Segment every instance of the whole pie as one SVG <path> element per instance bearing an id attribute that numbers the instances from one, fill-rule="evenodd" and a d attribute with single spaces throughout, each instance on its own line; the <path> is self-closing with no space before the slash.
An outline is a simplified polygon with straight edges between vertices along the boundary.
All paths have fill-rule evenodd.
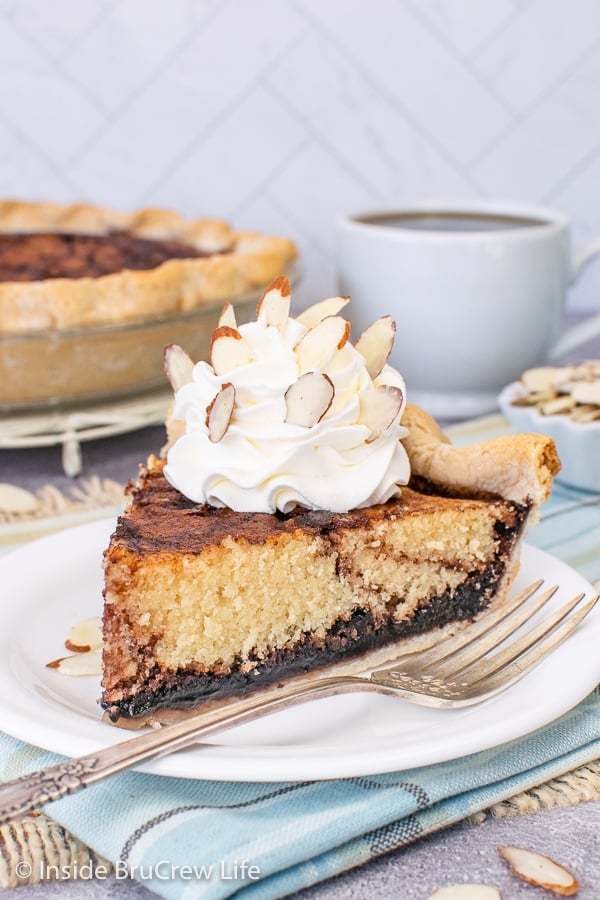
<path id="1" fill-rule="evenodd" d="M 226 222 L 209 219 L 188 220 L 170 209 L 143 209 L 128 214 L 87 204 L 65 205 L 0 200 L 0 412 L 11 412 L 118 399 L 161 388 L 164 380 L 161 356 L 165 343 L 181 342 L 192 355 L 204 355 L 222 303 L 231 301 L 242 314 L 269 281 L 283 273 L 290 273 L 297 250 L 288 238 L 233 230 Z"/>
<path id="2" fill-rule="evenodd" d="M 209 304 L 235 300 L 258 290 L 287 270 L 297 253 L 294 244 L 284 237 L 234 231 L 226 222 L 208 219 L 188 220 L 172 210 L 142 209 L 128 214 L 87 204 L 61 205 L 7 200 L 0 203 L 0 335 L 52 329 L 62 330 L 135 321 L 190 310 Z"/>

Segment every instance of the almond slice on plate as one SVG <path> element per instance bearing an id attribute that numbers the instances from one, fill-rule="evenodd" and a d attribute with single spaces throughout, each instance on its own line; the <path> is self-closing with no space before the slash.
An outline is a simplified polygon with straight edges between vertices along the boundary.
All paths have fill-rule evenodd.
<path id="1" fill-rule="evenodd" d="M 100 648 L 88 651 L 57 659 L 47 664 L 48 668 L 56 669 L 60 674 L 68 676 L 79 676 L 98 675 L 102 674 L 102 651 Z"/>
<path id="2" fill-rule="evenodd" d="M 517 876 L 528 883 L 544 888 L 562 896 L 572 896 L 576 894 L 580 886 L 579 882 L 568 869 L 545 854 L 513 846 L 499 846 L 498 851 Z"/>
<path id="3" fill-rule="evenodd" d="M 65 641 L 65 647 L 72 652 L 77 653 L 83 653 L 100 648 L 102 645 L 102 619 L 98 616 L 83 620 L 75 625 L 71 628 Z"/>
<path id="4" fill-rule="evenodd" d="M 396 325 L 390 316 L 383 316 L 375 321 L 364 331 L 355 344 L 355 349 L 365 358 L 367 370 L 371 378 L 375 379 L 380 373 L 388 359 L 394 343 Z"/>
<path id="5" fill-rule="evenodd" d="M 319 372 L 307 372 L 289 387 L 285 393 L 286 413 L 285 421 L 290 424 L 302 426 L 309 428 L 318 423 L 330 408 L 334 395 L 334 385 L 328 376 Z"/>

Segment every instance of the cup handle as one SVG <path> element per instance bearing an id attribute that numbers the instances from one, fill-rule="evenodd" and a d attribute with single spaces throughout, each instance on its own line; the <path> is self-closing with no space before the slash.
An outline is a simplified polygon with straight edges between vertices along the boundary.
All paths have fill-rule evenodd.
<path id="1" fill-rule="evenodd" d="M 595 314 L 565 331 L 548 353 L 548 361 L 553 361 L 600 334 L 600 314 Z M 574 283 L 591 260 L 600 254 L 600 237 L 590 241 L 574 251 L 571 263 L 571 271 L 570 284 Z"/>

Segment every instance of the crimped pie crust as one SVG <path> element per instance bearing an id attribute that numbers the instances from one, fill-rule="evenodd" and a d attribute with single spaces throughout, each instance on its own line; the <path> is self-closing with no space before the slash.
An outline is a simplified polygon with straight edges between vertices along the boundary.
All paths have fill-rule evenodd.
<path id="1" fill-rule="evenodd" d="M 192 310 L 207 304 L 216 304 L 241 298 L 257 290 L 287 270 L 297 254 L 293 242 L 283 237 L 235 231 L 224 221 L 205 219 L 188 220 L 172 210 L 148 208 L 125 213 L 89 204 L 64 205 L 7 200 L 0 202 L 0 233 L 11 234 L 51 233 L 77 235 L 106 235 L 113 231 L 125 231 L 137 237 L 153 240 L 176 240 L 215 255 L 191 259 L 172 259 L 153 269 L 123 271 L 94 278 L 61 278 L 24 282 L 0 282 L 0 333 L 20 333 L 41 330 L 62 330 L 128 322 Z"/>
<path id="2" fill-rule="evenodd" d="M 468 491 L 484 494 L 491 493 L 516 502 L 530 505 L 534 510 L 549 498 L 554 476 L 560 471 L 561 465 L 553 439 L 541 434 L 526 433 L 499 437 L 463 447 L 454 446 L 435 420 L 418 406 L 407 404 L 402 423 L 409 429 L 409 436 L 402 441 L 410 458 L 412 476 L 422 477 L 427 481 L 455 492 Z"/>

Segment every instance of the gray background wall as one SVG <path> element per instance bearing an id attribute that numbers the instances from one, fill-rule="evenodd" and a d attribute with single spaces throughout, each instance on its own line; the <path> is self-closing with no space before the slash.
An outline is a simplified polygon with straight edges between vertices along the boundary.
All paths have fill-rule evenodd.
<path id="1" fill-rule="evenodd" d="M 127 209 L 143 205 L 165 205 L 190 215 L 225 217 L 237 226 L 286 233 L 300 244 L 305 274 L 297 297 L 306 302 L 335 291 L 333 221 L 338 212 L 402 202 L 418 197 L 503 197 L 558 206 L 572 217 L 576 243 L 600 234 L 600 2 L 593 0 L 277 0 L 0 0 L 0 196 L 67 201 L 83 199 Z M 596 263 L 572 294 L 573 308 L 600 308 L 600 265 Z"/>

